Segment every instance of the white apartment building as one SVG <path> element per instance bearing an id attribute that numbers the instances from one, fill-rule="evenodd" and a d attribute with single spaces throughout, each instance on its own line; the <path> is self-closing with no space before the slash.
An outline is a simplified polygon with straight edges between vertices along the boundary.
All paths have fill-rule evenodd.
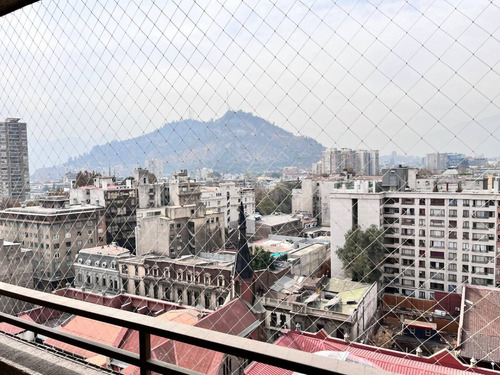
<path id="1" fill-rule="evenodd" d="M 224 213 L 224 227 L 230 227 L 233 223 L 235 227 L 238 221 L 239 215 L 238 207 L 241 201 L 243 203 L 246 214 L 250 215 L 255 213 L 255 189 L 245 187 L 237 186 L 235 182 L 225 182 L 218 185 L 220 186 L 210 187 L 206 186 L 201 188 L 201 202 L 204 203 L 208 210 Z"/>
<path id="2" fill-rule="evenodd" d="M 342 266 L 336 255 L 336 250 L 344 245 L 346 232 L 355 224 L 364 229 L 374 225 L 385 230 L 384 243 L 388 251 L 388 256 L 382 270 L 386 293 L 390 293 L 429 299 L 433 299 L 435 291 L 460 292 L 463 283 L 484 286 L 500 286 L 500 267 L 495 260 L 499 249 L 498 232 L 500 205 L 500 196 L 497 183 L 495 193 L 487 190 L 464 192 L 383 192 L 377 193 L 358 191 L 335 192 L 331 196 L 331 225 L 332 277 L 342 272 Z"/>

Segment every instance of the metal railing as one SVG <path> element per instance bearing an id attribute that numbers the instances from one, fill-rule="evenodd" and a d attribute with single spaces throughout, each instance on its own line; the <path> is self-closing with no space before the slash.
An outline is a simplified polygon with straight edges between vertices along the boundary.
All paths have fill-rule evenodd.
<path id="1" fill-rule="evenodd" d="M 150 336 L 154 335 L 243 358 L 302 373 L 331 375 L 336 374 L 390 374 L 388 372 L 354 363 L 350 363 L 309 353 L 205 329 L 156 319 L 152 317 L 55 295 L 0 282 L 0 294 L 12 298 L 68 313 L 139 331 L 139 354 L 96 342 L 35 323 L 4 313 L 0 313 L 0 321 L 2 321 L 45 336 L 140 367 L 141 375 L 149 374 L 153 371 L 161 373 L 176 374 L 198 374 L 197 372 L 151 358 L 151 347 Z"/>

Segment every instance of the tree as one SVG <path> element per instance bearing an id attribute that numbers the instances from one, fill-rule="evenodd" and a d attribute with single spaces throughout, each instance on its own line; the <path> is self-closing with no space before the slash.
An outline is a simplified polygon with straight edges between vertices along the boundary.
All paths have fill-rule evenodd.
<path id="1" fill-rule="evenodd" d="M 385 258 L 386 249 L 383 243 L 383 231 L 372 225 L 364 232 L 359 226 L 355 227 L 346 233 L 345 238 L 345 245 L 337 250 L 337 257 L 341 260 L 343 267 L 351 276 L 353 281 L 359 281 L 371 283 L 379 280 L 382 274 L 381 267 Z"/>
<path id="2" fill-rule="evenodd" d="M 272 270 L 274 269 L 273 260 L 270 253 L 269 252 L 264 250 L 262 247 L 256 246 L 253 250 L 251 265 L 253 270 L 257 270 L 268 269 Z"/>

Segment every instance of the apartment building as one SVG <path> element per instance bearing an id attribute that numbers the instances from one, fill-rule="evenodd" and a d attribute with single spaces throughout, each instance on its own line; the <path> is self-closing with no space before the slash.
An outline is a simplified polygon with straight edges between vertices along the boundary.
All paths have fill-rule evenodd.
<path id="1" fill-rule="evenodd" d="M 500 209 L 500 195 L 497 182 L 495 192 L 485 190 L 461 192 L 427 192 L 407 191 L 381 192 L 377 193 L 358 191 L 335 192 L 331 195 L 332 275 L 342 272 L 342 266 L 336 255 L 336 250 L 344 245 L 346 233 L 356 224 L 365 229 L 372 225 L 385 230 L 384 241 L 388 256 L 383 267 L 383 281 L 386 293 L 398 294 L 420 298 L 433 299 L 433 291 L 460 292 L 463 283 L 482 286 L 500 286 L 500 266 L 496 265 L 499 215 Z"/>
<path id="2" fill-rule="evenodd" d="M 105 243 L 109 244 L 113 242 L 134 252 L 136 247 L 135 230 L 137 222 L 136 210 L 137 200 L 137 190 L 132 185 L 131 181 L 127 180 L 124 185 L 117 185 L 114 177 L 97 177 L 93 185 L 74 188 L 70 189 L 70 203 L 85 205 L 89 204 L 104 207 L 105 220 L 107 225 L 106 228 Z"/>
<path id="3" fill-rule="evenodd" d="M 292 213 L 302 213 L 317 219 L 318 225 L 326 227 L 330 227 L 330 194 L 341 189 L 345 189 L 362 183 L 367 184 L 370 189 L 374 189 L 375 184 L 379 181 L 380 177 L 376 176 L 363 176 L 359 177 L 340 176 L 325 178 L 306 178 L 302 180 L 301 189 L 292 189 Z"/>
<path id="4" fill-rule="evenodd" d="M 0 281 L 2 282 L 33 289 L 33 251 L 30 249 L 22 248 L 20 243 L 14 243 L 0 239 Z M 31 308 L 31 304 L 20 302 L 5 296 L 0 296 L 0 311 L 9 314 L 16 315 L 22 311 Z"/>
<path id="5" fill-rule="evenodd" d="M 2 199 L 18 200 L 23 201 L 27 199 L 30 191 L 29 174 L 28 146 L 27 137 L 27 127 L 26 123 L 22 123 L 19 118 L 7 118 L 4 122 L 0 122 L 0 195 Z"/>
<path id="6" fill-rule="evenodd" d="M 340 149 L 333 148 L 323 151 L 321 159 L 321 174 L 331 175 L 335 174 L 339 174 L 346 170 L 357 175 L 377 175 L 379 172 L 379 150 L 356 150 L 344 148 Z"/>
<path id="7" fill-rule="evenodd" d="M 239 212 L 238 209 L 241 202 L 244 205 L 245 213 L 250 215 L 255 213 L 255 189 L 239 186 L 234 182 L 222 182 L 217 186 L 210 187 L 206 186 L 201 188 L 201 200 L 209 210 L 212 210 L 224 214 L 224 226 L 227 228 L 237 226 Z"/>
<path id="8" fill-rule="evenodd" d="M 103 207 L 92 205 L 69 205 L 64 197 L 49 197 L 39 201 L 40 206 L 10 208 L 0 211 L 0 237 L 10 241 L 20 243 L 23 248 L 31 249 L 33 253 L 34 284 L 36 288 L 43 290 L 50 290 L 73 282 L 74 275 L 72 265 L 78 251 L 84 248 L 105 245 L 106 224 Z"/>
<path id="9" fill-rule="evenodd" d="M 149 183 L 142 177 L 146 170 L 137 170 L 136 180 L 139 202 L 139 207 L 137 211 L 137 226 L 136 230 L 137 242 L 137 254 L 141 255 L 153 252 L 172 257 L 194 254 L 219 250 L 223 245 L 225 240 L 224 225 L 224 213 L 213 209 L 208 209 L 201 201 L 201 195 L 200 184 L 196 181 L 189 178 L 186 169 L 174 175 L 174 179 L 166 183 Z"/>

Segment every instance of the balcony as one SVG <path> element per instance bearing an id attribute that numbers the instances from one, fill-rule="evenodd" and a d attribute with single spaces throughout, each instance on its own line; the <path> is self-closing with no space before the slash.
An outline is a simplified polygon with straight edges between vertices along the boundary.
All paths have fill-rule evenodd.
<path id="1" fill-rule="evenodd" d="M 196 374 L 193 371 L 151 358 L 151 336 L 153 335 L 204 348 L 221 352 L 251 361 L 257 361 L 293 371 L 326 375 L 362 373 L 367 370 L 364 366 L 286 348 L 205 329 L 158 319 L 140 314 L 58 296 L 0 282 L 0 294 L 8 297 L 91 319 L 134 330 L 139 331 L 139 354 L 120 349 L 84 338 L 4 313 L 0 313 L 1 320 L 14 326 L 22 328 L 104 356 L 112 358 L 138 367 L 141 374 L 151 374 L 151 371 L 172 374 Z M 383 370 L 374 373 L 385 374 Z M 86 373 L 94 373 L 90 370 Z"/>

